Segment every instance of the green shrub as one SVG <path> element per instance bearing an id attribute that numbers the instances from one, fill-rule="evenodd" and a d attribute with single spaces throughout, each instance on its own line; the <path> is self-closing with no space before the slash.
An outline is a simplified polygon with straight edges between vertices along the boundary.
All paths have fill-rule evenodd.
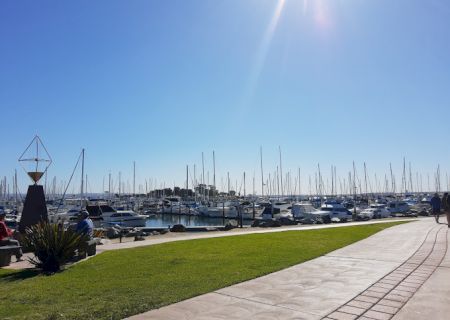
<path id="1" fill-rule="evenodd" d="M 43 222 L 26 229 L 24 240 L 24 245 L 34 253 L 34 258 L 30 258 L 30 262 L 47 273 L 53 273 L 59 271 L 64 264 L 73 259 L 76 250 L 78 249 L 88 240 L 86 236 L 69 229 L 65 230 L 62 225 L 50 224 L 46 222 Z"/>

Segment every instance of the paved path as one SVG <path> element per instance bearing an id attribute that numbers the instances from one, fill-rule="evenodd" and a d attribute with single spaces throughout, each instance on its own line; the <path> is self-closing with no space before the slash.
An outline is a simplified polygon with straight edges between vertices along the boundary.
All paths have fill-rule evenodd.
<path id="1" fill-rule="evenodd" d="M 366 320 L 371 319 L 388 320 L 394 317 L 432 275 L 442 262 L 447 250 L 447 226 L 436 226 L 428 230 L 427 236 L 422 244 L 414 254 L 401 265 L 373 284 L 348 302 L 324 318 L 325 320 L 338 319 L 357 319 Z M 407 312 L 406 315 L 399 315 L 398 319 L 418 319 L 422 318 Z M 429 297 L 433 300 L 427 302 L 428 306 L 435 309 L 432 303 L 435 297 Z"/>
<path id="2" fill-rule="evenodd" d="M 429 278 L 423 285 L 411 298 L 401 310 L 396 315 L 392 320 L 426 319 L 435 320 L 446 320 L 450 319 L 450 241 L 450 229 L 447 232 L 447 251 L 441 263 L 435 268 L 435 264 L 432 257 L 431 261 L 426 261 L 426 264 L 430 263 L 434 271 Z M 442 235 L 439 235 L 440 239 L 437 240 L 442 242 Z M 439 256 L 435 258 L 439 261 Z"/>
<path id="3" fill-rule="evenodd" d="M 318 258 L 290 268 L 193 298 L 168 306 L 129 318 L 129 320 L 160 319 L 199 319 L 312 319 L 351 319 L 393 319 L 397 320 L 422 319 L 426 316 L 430 319 L 448 319 L 449 309 L 450 285 L 448 281 L 450 272 L 450 257 L 447 251 L 447 237 L 448 229 L 446 225 L 436 225 L 432 219 L 422 219 L 416 222 L 398 226 L 384 230 L 366 239 Z M 437 298 L 435 290 L 441 295 Z"/>

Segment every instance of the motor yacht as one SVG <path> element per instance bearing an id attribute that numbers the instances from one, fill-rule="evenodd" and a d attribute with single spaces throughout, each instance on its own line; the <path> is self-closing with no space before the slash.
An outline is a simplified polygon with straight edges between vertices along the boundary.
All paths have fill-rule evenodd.
<path id="1" fill-rule="evenodd" d="M 64 210 L 60 213 L 56 212 L 52 213 L 49 213 L 48 218 L 50 223 L 66 223 L 64 222 L 74 223 L 78 221 L 78 216 L 80 212 L 81 208 L 82 207 L 72 207 L 72 208 Z"/>
<path id="2" fill-rule="evenodd" d="M 301 220 L 305 218 L 311 213 L 315 212 L 316 210 L 312 204 L 312 203 L 307 201 L 301 202 L 293 203 L 291 211 L 294 219 L 297 220 Z"/>
<path id="3" fill-rule="evenodd" d="M 291 211 L 292 207 L 292 203 L 288 201 L 274 201 L 276 202 L 272 203 L 273 218 L 278 219 L 293 219 L 293 216 Z"/>
<path id="4" fill-rule="evenodd" d="M 265 209 L 265 207 L 259 204 L 254 202 L 245 201 L 240 204 L 241 213 L 242 217 L 246 220 L 259 219 L 262 215 Z"/>
<path id="5" fill-rule="evenodd" d="M 161 209 L 161 213 L 170 214 L 195 214 L 195 210 L 189 206 L 182 203 L 181 198 L 176 196 L 172 196 L 174 197 L 167 197 L 163 199 Z"/>
<path id="6" fill-rule="evenodd" d="M 210 217 L 217 217 L 234 218 L 238 217 L 238 212 L 237 208 L 238 202 L 227 201 L 223 201 L 221 202 L 204 205 L 199 206 L 198 209 L 199 213 L 202 215 Z"/>
<path id="7" fill-rule="evenodd" d="M 406 215 L 410 209 L 410 206 L 404 201 L 395 200 L 389 202 L 387 208 L 390 211 L 391 215 Z"/>
<path id="8" fill-rule="evenodd" d="M 306 218 L 310 218 L 318 220 L 322 220 L 322 222 L 327 223 L 338 220 L 342 222 L 352 220 L 352 213 L 346 208 L 342 204 L 335 202 L 325 202 L 320 209 L 315 211 L 308 214 Z"/>
<path id="9" fill-rule="evenodd" d="M 359 213 L 357 215 L 357 219 L 360 220 L 366 220 L 382 218 L 387 218 L 391 216 L 391 214 L 389 210 L 387 210 L 385 205 L 381 204 L 378 204 L 374 203 L 376 204 L 371 204 L 370 207 L 363 210 Z"/>
<path id="10" fill-rule="evenodd" d="M 94 226 L 99 227 L 106 227 L 116 225 L 123 227 L 144 227 L 146 223 L 147 216 L 139 214 L 131 210 L 116 210 L 110 206 L 105 204 L 101 204 L 97 205 L 90 205 L 86 206 L 86 209 L 89 213 L 90 217 L 94 223 Z"/>

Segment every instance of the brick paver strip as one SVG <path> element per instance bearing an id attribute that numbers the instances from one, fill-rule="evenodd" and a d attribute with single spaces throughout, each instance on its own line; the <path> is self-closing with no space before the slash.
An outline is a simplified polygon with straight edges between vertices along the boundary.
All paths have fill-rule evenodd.
<path id="1" fill-rule="evenodd" d="M 409 292 L 415 293 L 417 290 L 417 288 L 410 287 L 406 286 L 400 284 L 400 285 L 395 288 L 398 290 Z"/>
<path id="2" fill-rule="evenodd" d="M 377 304 L 372 309 L 372 310 L 385 313 L 392 314 L 392 315 L 396 314 L 399 310 L 401 308 L 399 308 Z"/>
<path id="3" fill-rule="evenodd" d="M 347 313 L 359 316 L 360 315 L 362 315 L 366 310 L 366 308 L 353 307 L 353 306 L 346 305 L 338 309 L 339 312 Z"/>
<path id="4" fill-rule="evenodd" d="M 400 282 L 398 281 L 391 280 L 385 279 L 384 278 L 382 279 L 377 283 L 384 283 L 389 284 L 396 285 Z"/>
<path id="5" fill-rule="evenodd" d="M 370 310 L 363 315 L 372 319 L 381 320 L 387 320 L 391 319 L 393 315 L 387 313 Z"/>
<path id="6" fill-rule="evenodd" d="M 393 286 L 390 288 L 385 288 L 377 286 L 375 286 L 375 285 L 371 287 L 370 290 L 376 292 L 385 294 L 386 293 L 390 291 L 393 287 Z"/>
<path id="7" fill-rule="evenodd" d="M 404 281 L 399 285 L 412 288 L 416 289 L 420 287 L 421 285 L 421 283 L 412 282 Z"/>
<path id="8" fill-rule="evenodd" d="M 384 299 L 382 299 L 377 303 L 377 307 L 378 305 L 383 306 L 387 306 L 394 307 L 400 309 L 403 305 L 403 303 L 396 301 Z"/>
<path id="9" fill-rule="evenodd" d="M 355 297 L 323 318 L 322 320 L 332 319 L 339 320 L 390 320 L 409 300 L 432 274 L 442 261 L 447 251 L 447 227 L 438 226 L 430 229 L 424 241 L 414 254 L 401 265 Z"/>
<path id="10" fill-rule="evenodd" d="M 379 298 L 379 299 L 385 296 L 387 294 L 385 293 L 376 292 L 371 290 L 367 290 L 363 292 L 362 295 L 370 297 Z"/>
<path id="11" fill-rule="evenodd" d="M 352 320 L 357 319 L 358 316 L 356 315 L 340 312 L 336 311 L 337 312 L 334 312 L 327 317 L 329 317 L 336 320 Z"/>
<path id="12" fill-rule="evenodd" d="M 400 295 L 392 294 L 388 294 L 385 298 L 385 299 L 390 300 L 401 302 L 404 304 L 409 300 L 409 297 L 402 296 Z"/>
<path id="13" fill-rule="evenodd" d="M 352 300 L 345 305 L 348 306 L 352 306 L 364 309 L 366 310 L 373 306 L 373 303 L 365 302 L 356 300 Z"/>
<path id="14" fill-rule="evenodd" d="M 386 289 L 390 290 L 396 286 L 392 284 L 381 283 L 383 282 L 378 282 L 371 287 L 373 288 L 379 288 Z"/>

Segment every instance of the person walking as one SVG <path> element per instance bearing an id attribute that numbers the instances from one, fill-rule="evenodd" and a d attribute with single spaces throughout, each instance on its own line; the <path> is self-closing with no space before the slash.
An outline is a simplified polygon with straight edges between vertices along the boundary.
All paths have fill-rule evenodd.
<path id="1" fill-rule="evenodd" d="M 448 227 L 450 228 L 450 198 L 447 192 L 445 192 L 443 197 L 442 200 L 442 208 L 446 215 Z"/>
<path id="2" fill-rule="evenodd" d="M 439 223 L 439 219 L 441 208 L 441 200 L 438 194 L 439 193 L 435 193 L 431 200 L 430 199 L 430 203 L 432 207 L 432 212 L 435 217 L 436 223 Z"/>

